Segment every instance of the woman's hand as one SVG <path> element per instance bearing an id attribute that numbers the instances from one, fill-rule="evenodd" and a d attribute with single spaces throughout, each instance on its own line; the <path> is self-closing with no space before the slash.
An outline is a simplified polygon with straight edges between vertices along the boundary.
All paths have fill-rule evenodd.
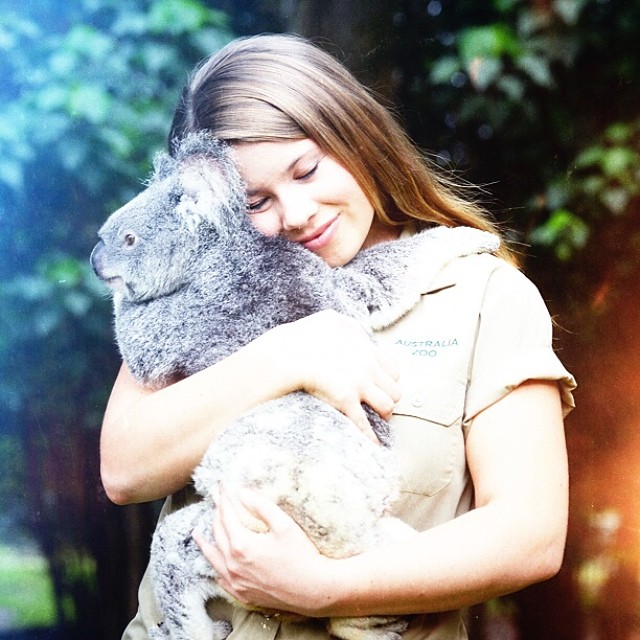
<path id="1" fill-rule="evenodd" d="M 330 404 L 350 418 L 365 434 L 375 437 L 361 403 L 367 404 L 386 419 L 390 417 L 395 404 L 400 399 L 399 375 L 397 366 L 389 354 L 376 344 L 358 321 L 333 311 L 323 311 L 294 322 L 280 326 L 270 332 L 271 338 L 276 340 L 278 351 L 281 355 L 280 365 L 290 370 L 295 389 L 303 390 Z"/>
<path id="2" fill-rule="evenodd" d="M 333 561 L 320 554 L 301 528 L 283 511 L 275 504 L 258 493 L 246 490 L 233 499 L 221 489 L 219 504 L 215 514 L 213 526 L 215 544 L 208 543 L 196 530 L 194 537 L 207 559 L 219 575 L 218 582 L 221 587 L 240 602 L 269 609 L 289 611 L 311 616 L 329 601 L 331 591 L 323 585 L 328 584 L 329 568 Z M 246 527 L 239 516 L 244 509 L 261 522 L 266 530 L 258 533 Z"/>

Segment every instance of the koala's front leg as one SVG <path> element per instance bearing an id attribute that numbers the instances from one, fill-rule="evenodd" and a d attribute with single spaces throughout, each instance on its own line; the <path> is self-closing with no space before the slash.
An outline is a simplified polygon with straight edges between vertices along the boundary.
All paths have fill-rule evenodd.
<path id="1" fill-rule="evenodd" d="M 206 602 L 212 598 L 220 596 L 221 591 L 215 580 L 216 574 L 193 539 L 192 532 L 197 526 L 206 533 L 210 531 L 213 514 L 211 509 L 203 501 L 184 508 L 169 515 L 158 525 L 152 543 L 150 564 L 154 589 L 159 607 L 164 617 L 164 621 L 155 632 L 159 638 L 167 638 L 171 640 L 199 640 L 206 637 L 215 640 L 225 640 L 232 629 L 227 621 L 213 621 L 206 612 Z"/>

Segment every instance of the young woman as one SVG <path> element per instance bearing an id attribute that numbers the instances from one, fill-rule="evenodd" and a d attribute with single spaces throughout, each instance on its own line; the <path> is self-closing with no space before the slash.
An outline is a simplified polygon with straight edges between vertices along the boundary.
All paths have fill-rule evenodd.
<path id="1" fill-rule="evenodd" d="M 101 449 L 103 483 L 110 498 L 120 505 L 168 496 L 165 511 L 189 501 L 189 477 L 212 439 L 238 416 L 263 401 L 300 389 L 327 400 L 371 436 L 361 403 L 367 403 L 391 421 L 404 478 L 396 513 L 418 531 L 412 538 L 352 558 L 336 560 L 321 556 L 294 522 L 276 506 L 253 492 L 242 496 L 243 504 L 266 522 L 269 532 L 256 534 L 241 526 L 231 500 L 224 498 L 213 524 L 217 546 L 199 543 L 220 576 L 220 584 L 241 602 L 305 614 L 311 621 L 293 624 L 234 608 L 213 606 L 233 624 L 231 640 L 271 638 L 327 638 L 315 617 L 410 613 L 407 639 L 459 640 L 466 637 L 459 609 L 550 577 L 561 567 L 567 520 L 567 467 L 562 415 L 572 406 L 573 380 L 552 351 L 550 318 L 536 288 L 513 266 L 507 248 L 499 256 L 481 255 L 457 259 L 426 285 L 420 302 L 400 321 L 378 333 L 375 345 L 356 322 L 334 313 L 322 313 L 276 328 L 228 358 L 187 379 L 153 393 L 139 387 L 124 366 L 118 375 L 104 420 Z M 172 127 L 171 140 L 204 128 L 231 144 L 247 188 L 248 215 L 263 234 L 280 234 L 318 254 L 331 266 L 345 265 L 364 247 L 430 226 L 468 226 L 496 232 L 484 211 L 426 162 L 389 113 L 336 60 L 309 43 L 294 36 L 258 36 L 233 42 L 199 66 L 185 88 Z M 146 576 L 140 590 L 140 611 L 123 638 L 144 638 L 159 619 Z"/>

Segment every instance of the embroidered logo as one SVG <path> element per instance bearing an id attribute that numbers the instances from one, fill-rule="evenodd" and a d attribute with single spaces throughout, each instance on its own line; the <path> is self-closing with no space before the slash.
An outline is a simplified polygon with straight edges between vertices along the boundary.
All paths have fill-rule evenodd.
<path id="1" fill-rule="evenodd" d="M 395 341 L 394 346 L 404 349 L 409 350 L 411 356 L 420 357 L 426 357 L 433 358 L 438 356 L 446 349 L 459 347 L 459 343 L 457 338 L 447 338 L 431 340 L 427 339 L 423 340 L 413 340 L 399 339 Z"/>

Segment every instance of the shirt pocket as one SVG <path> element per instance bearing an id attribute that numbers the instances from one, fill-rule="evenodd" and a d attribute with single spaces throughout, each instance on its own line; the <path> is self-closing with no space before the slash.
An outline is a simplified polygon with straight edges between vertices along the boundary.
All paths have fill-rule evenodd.
<path id="1" fill-rule="evenodd" d="M 447 486 L 456 474 L 463 474 L 466 467 L 464 440 L 461 426 L 466 390 L 466 381 L 449 374 L 422 374 L 410 373 L 402 381 L 402 397 L 396 405 L 391 421 L 394 435 L 393 447 L 400 466 L 402 477 L 401 491 L 428 496 L 433 496 Z"/>

